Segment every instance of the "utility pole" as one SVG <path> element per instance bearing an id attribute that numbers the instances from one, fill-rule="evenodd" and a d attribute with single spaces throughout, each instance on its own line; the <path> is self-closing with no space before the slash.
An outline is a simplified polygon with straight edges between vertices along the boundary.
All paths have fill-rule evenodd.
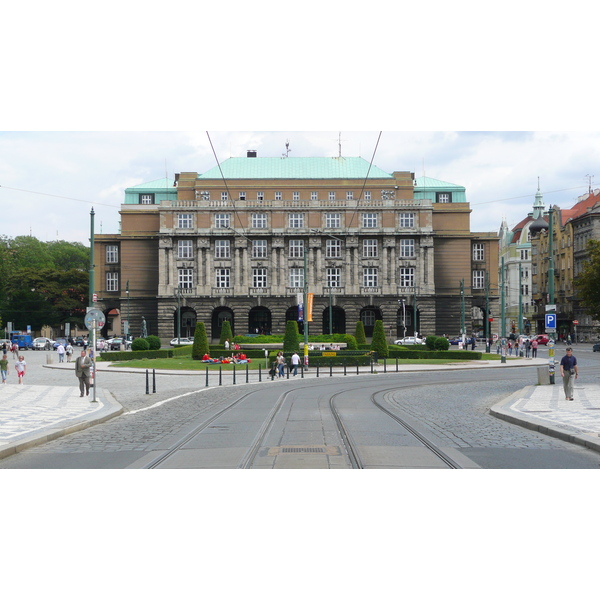
<path id="1" fill-rule="evenodd" d="M 519 263 L 519 318 L 518 316 L 519 335 L 523 335 L 523 322 L 522 299 L 522 267 Z"/>
<path id="2" fill-rule="evenodd" d="M 94 304 L 93 302 L 94 292 L 94 227 L 94 218 L 95 214 L 93 206 L 90 213 L 90 227 L 91 231 L 90 236 L 90 259 L 89 282 L 89 297 L 88 306 L 93 308 Z"/>
<path id="3" fill-rule="evenodd" d="M 465 292 L 464 287 L 464 279 L 462 279 L 460 284 L 461 306 L 461 333 L 464 345 L 465 341 L 466 331 L 465 328 L 465 295 L 464 297 Z"/>
<path id="4" fill-rule="evenodd" d="M 505 259 L 502 256 L 501 263 L 501 333 L 501 338 L 506 338 L 505 317 L 505 272 L 504 263 Z"/>

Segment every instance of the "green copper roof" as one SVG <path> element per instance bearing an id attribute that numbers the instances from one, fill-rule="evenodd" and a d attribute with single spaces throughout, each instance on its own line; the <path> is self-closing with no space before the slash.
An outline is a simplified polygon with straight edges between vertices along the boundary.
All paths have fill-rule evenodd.
<path id="1" fill-rule="evenodd" d="M 172 188 L 176 194 L 176 188 L 173 187 L 174 179 L 167 178 L 163 178 L 154 181 L 140 184 L 131 187 L 126 190 L 134 190 L 138 191 L 143 190 L 149 190 L 153 189 L 160 190 L 164 190 L 168 188 Z"/>
<path id="2" fill-rule="evenodd" d="M 418 177 L 415 181 L 415 190 L 423 191 L 428 190 L 432 190 L 465 191 L 464 186 L 460 186 L 455 184 L 439 180 L 428 177 Z"/>
<path id="3" fill-rule="evenodd" d="M 392 175 L 373 165 L 369 171 L 369 162 L 359 157 L 335 157 L 331 158 L 321 157 L 297 157 L 265 158 L 256 157 L 250 158 L 229 158 L 221 163 L 224 179 L 365 179 L 368 171 L 370 179 L 393 179 Z M 222 179 L 221 172 L 217 166 L 197 177 L 201 179 Z"/>

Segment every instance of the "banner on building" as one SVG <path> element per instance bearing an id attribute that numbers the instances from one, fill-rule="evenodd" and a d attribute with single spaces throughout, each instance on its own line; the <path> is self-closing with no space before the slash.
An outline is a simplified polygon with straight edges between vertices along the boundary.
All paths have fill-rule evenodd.
<path id="1" fill-rule="evenodd" d="M 312 322 L 312 311 L 313 307 L 314 295 L 313 293 L 309 293 L 308 292 L 307 297 L 306 318 L 307 322 Z"/>

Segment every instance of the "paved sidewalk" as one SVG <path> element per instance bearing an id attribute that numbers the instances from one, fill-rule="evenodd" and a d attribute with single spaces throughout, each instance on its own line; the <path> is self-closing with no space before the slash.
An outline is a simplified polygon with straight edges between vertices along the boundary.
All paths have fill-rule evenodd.
<path id="1" fill-rule="evenodd" d="M 77 387 L 8 384 L 0 386 L 0 459 L 27 448 L 94 425 L 121 414 L 124 410 L 108 390 L 96 388 L 96 403 L 91 402 L 92 396 L 81 398 Z M 600 451 L 600 384 L 575 384 L 575 401 L 565 402 L 560 380 L 555 385 L 529 386 L 492 408 L 491 413 L 495 416 L 528 428 Z M 513 360 L 503 364 L 498 361 L 483 361 L 466 364 L 399 366 L 399 372 L 411 372 L 494 368 L 507 369 L 536 366 L 547 366 L 547 358 Z M 201 371 L 161 371 L 155 374 L 177 376 L 195 376 L 205 390 L 205 373 Z M 99 372 L 108 371 L 115 373 L 140 373 L 139 369 L 110 367 L 110 363 L 99 362 L 97 366 Z M 44 364 L 44 368 L 74 370 L 73 363 Z M 218 387 L 218 372 L 210 372 L 209 387 Z M 223 385 L 232 385 L 232 372 L 224 372 Z M 395 363 L 390 362 L 385 369 L 388 374 L 396 373 Z M 311 368 L 303 377 L 312 379 L 316 377 L 316 368 Z M 239 370 L 237 384 L 244 385 L 244 370 Z M 320 369 L 320 377 L 329 378 L 329 368 Z M 380 362 L 375 369 L 380 374 L 384 374 L 384 364 Z M 334 369 L 333 375 L 343 376 L 343 369 Z M 266 384 L 270 379 L 264 371 L 262 382 Z M 359 369 L 364 373 L 370 373 L 370 366 Z M 348 369 L 348 378 L 356 372 Z M 252 383 L 257 383 L 256 373 Z"/>
<path id="2" fill-rule="evenodd" d="M 576 443 L 596 451 L 600 451 L 600 384 L 574 382 L 574 401 L 566 401 L 561 378 L 557 373 L 555 385 L 529 386 L 514 394 L 509 398 L 491 408 L 490 412 L 496 417 L 563 440 L 572 443 Z"/>

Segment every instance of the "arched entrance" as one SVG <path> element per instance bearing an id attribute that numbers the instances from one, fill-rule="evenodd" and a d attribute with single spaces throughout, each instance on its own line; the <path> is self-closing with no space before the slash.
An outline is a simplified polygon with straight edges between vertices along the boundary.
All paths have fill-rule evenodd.
<path id="1" fill-rule="evenodd" d="M 344 310 L 338 306 L 332 306 L 331 311 L 332 321 L 331 334 L 346 334 L 346 315 Z M 330 321 L 330 310 L 328 306 L 323 312 L 323 334 L 329 335 L 330 331 L 329 323 Z"/>
<path id="2" fill-rule="evenodd" d="M 270 334 L 272 325 L 271 313 L 269 309 L 262 306 L 258 306 L 250 309 L 248 316 L 248 332 L 252 334 Z"/>
<path id="3" fill-rule="evenodd" d="M 415 324 L 414 305 L 405 305 L 403 308 L 401 305 L 397 312 L 396 327 L 396 334 L 398 338 L 406 337 L 415 335 L 415 330 L 418 334 L 420 330 L 419 325 L 419 313 L 417 309 L 416 323 Z"/>
<path id="4" fill-rule="evenodd" d="M 372 337 L 375 323 L 378 320 L 382 320 L 382 315 L 381 311 L 378 307 L 372 306 L 368 306 L 363 308 L 360 312 L 360 320 L 362 321 L 364 328 L 366 337 Z"/>
<path id="5" fill-rule="evenodd" d="M 181 337 L 193 337 L 195 333 L 196 321 L 197 317 L 196 313 L 192 308 L 184 306 L 179 309 L 181 316 Z M 179 327 L 178 311 L 175 309 L 173 317 L 173 336 L 176 337 L 179 335 L 178 327 Z"/>
<path id="6" fill-rule="evenodd" d="M 222 326 L 225 321 L 229 321 L 233 335 L 235 335 L 234 320 L 234 314 L 231 308 L 223 307 L 219 307 L 213 310 L 211 322 L 211 327 L 212 337 L 215 339 L 220 339 Z"/>

